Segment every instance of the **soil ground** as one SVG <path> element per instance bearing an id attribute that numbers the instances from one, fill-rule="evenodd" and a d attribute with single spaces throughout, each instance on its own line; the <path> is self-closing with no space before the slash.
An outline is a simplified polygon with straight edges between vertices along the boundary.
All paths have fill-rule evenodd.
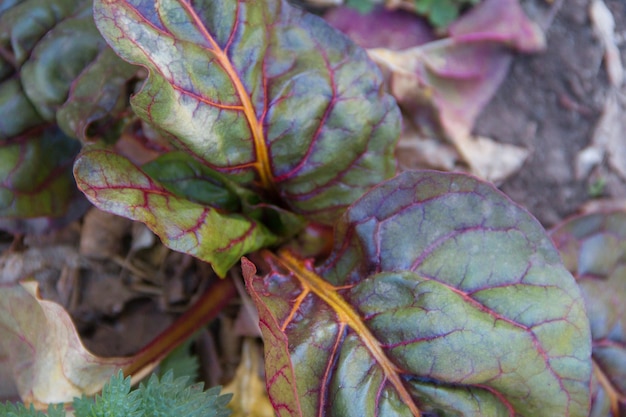
<path id="1" fill-rule="evenodd" d="M 582 178 L 576 178 L 576 162 L 578 153 L 590 143 L 596 126 L 602 114 L 608 94 L 611 88 L 603 61 L 603 49 L 592 28 L 589 15 L 590 0 L 570 0 L 549 4 L 542 0 L 525 1 L 523 5 L 530 18 L 547 26 L 547 50 L 540 54 L 519 56 L 515 58 L 509 74 L 493 99 L 478 119 L 475 130 L 480 135 L 490 137 L 500 142 L 518 145 L 531 150 L 531 155 L 522 168 L 499 187 L 514 200 L 524 206 L 548 228 L 577 211 L 582 204 L 595 197 L 626 198 L 626 186 L 623 179 L 610 170 L 606 161 Z M 624 38 L 626 34 L 626 1 L 617 0 L 605 2 L 616 20 L 616 30 L 622 57 L 626 56 Z"/>

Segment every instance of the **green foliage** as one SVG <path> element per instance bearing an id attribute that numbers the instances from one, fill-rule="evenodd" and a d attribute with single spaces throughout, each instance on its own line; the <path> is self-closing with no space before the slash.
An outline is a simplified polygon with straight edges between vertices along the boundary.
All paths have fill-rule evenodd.
<path id="1" fill-rule="evenodd" d="M 592 361 L 594 369 L 594 380 L 592 386 L 592 405 L 589 417 L 626 416 L 626 332 L 626 308 L 623 301 L 626 297 L 626 211 L 622 209 L 606 209 L 601 212 L 587 214 L 570 218 L 552 230 L 552 237 L 561 254 L 564 263 L 576 279 L 582 291 L 591 325 L 592 345 Z"/>
<path id="2" fill-rule="evenodd" d="M 46 412 L 35 410 L 32 404 L 28 409 L 22 403 L 14 404 L 9 403 L 5 404 L 0 404 L 0 417 L 65 417 L 66 415 L 65 410 L 62 404 L 54 405 L 50 404 Z"/>
<path id="3" fill-rule="evenodd" d="M 220 387 L 214 387 L 206 391 L 201 390 L 203 386 L 201 383 L 188 386 L 189 377 L 181 377 L 174 379 L 172 372 L 168 372 L 159 380 L 155 375 L 151 376 L 147 384 L 141 384 L 137 391 L 140 395 L 143 415 L 159 417 L 229 417 L 230 411 L 225 407 L 231 398 L 231 394 L 219 396 Z"/>
<path id="4" fill-rule="evenodd" d="M 268 372 L 268 379 L 281 394 L 280 403 L 300 404 L 303 416 L 319 414 L 319 395 L 334 400 L 326 406 L 332 416 L 415 415 L 418 408 L 424 411 L 449 410 L 439 416 L 508 416 L 507 406 L 521 416 L 552 416 L 586 417 L 591 369 L 588 325 L 581 294 L 538 222 L 489 185 L 463 175 L 428 172 L 405 172 L 373 189 L 347 210 L 335 229 L 335 248 L 326 262 L 316 268 L 308 267 L 288 254 L 266 257 L 270 272 L 260 277 L 244 274 L 263 323 L 268 323 L 264 336 L 268 355 L 290 365 L 296 381 L 278 377 L 287 373 L 283 367 Z M 384 356 L 372 346 L 384 346 Z M 395 409 L 397 414 L 385 414 L 386 409 Z M 310 328 L 323 329 L 311 336 Z"/>
<path id="5" fill-rule="evenodd" d="M 193 339 L 188 339 L 187 341 L 179 346 L 160 363 L 158 375 L 162 377 L 169 372 L 173 373 L 174 378 L 182 377 L 184 376 L 188 377 L 190 382 L 196 381 L 198 376 L 200 365 L 198 356 L 192 354 L 190 350 Z"/>
<path id="6" fill-rule="evenodd" d="M 414 0 L 415 9 L 416 13 L 427 18 L 432 25 L 439 28 L 445 28 L 457 18 L 460 12 L 465 6 L 477 4 L 481 0 Z M 376 4 L 380 4 L 380 1 L 372 0 L 347 0 L 346 5 L 355 9 L 362 13 L 367 13 L 371 11 Z"/>
<path id="7" fill-rule="evenodd" d="M 226 406 L 232 395 L 220 395 L 220 387 L 214 387 L 203 392 L 203 384 L 188 384 L 189 377 L 174 378 L 173 371 L 166 372 L 160 379 L 154 373 L 146 384 L 142 384 L 135 390 L 131 390 L 130 377 L 124 378 L 121 371 L 116 375 L 112 376 L 110 381 L 103 389 L 102 393 L 93 398 L 85 397 L 75 398 L 73 404 L 75 417 L 226 417 L 231 414 Z M 0 417 L 45 417 L 46 414 L 31 407 L 27 408 L 22 404 L 0 404 Z M 47 417 L 66 417 L 63 405 L 49 405 Z"/>
<path id="8" fill-rule="evenodd" d="M 415 7 L 417 13 L 424 16 L 436 27 L 446 27 L 458 17 L 460 11 L 464 6 L 477 4 L 480 0 L 415 0 Z"/>
<path id="9" fill-rule="evenodd" d="M 146 224 L 171 248 L 207 261 L 222 278 L 243 256 L 253 252 L 261 272 L 248 260 L 242 262 L 248 289 L 259 312 L 265 346 L 269 396 L 282 416 L 380 416 L 435 415 L 439 417 L 516 415 L 586 417 L 590 401 L 591 371 L 589 325 L 580 291 L 539 222 L 493 187 L 469 176 L 409 171 L 395 177 L 394 151 L 402 123 L 396 101 L 385 91 L 382 75 L 367 53 L 315 16 L 290 6 L 285 0 L 243 1 L 100 0 L 88 1 L 54 0 L 48 3 L 26 0 L 5 9 L 0 2 L 0 47 L 13 50 L 15 68 L 0 59 L 0 143 L 0 186 L 0 214 L 12 218 L 60 215 L 67 206 L 70 164 L 79 189 L 96 207 Z M 75 399 L 76 417 L 226 416 L 228 397 L 168 373 L 159 379 L 155 375 L 133 392 L 128 378 L 116 375 L 98 397 Z M 280 246 L 307 226 L 334 228 L 332 249 L 311 260 Z M 154 135 L 139 138 L 153 146 L 150 161 L 120 152 L 122 112 L 152 128 Z M 418 0 L 415 7 L 436 25 L 446 26 L 470 0 Z M 127 104 L 129 80 L 140 65 L 148 75 Z M 3 415 L 40 415 L 33 409 L 7 405 Z M 74 160 L 80 144 L 61 134 L 57 124 L 68 134 L 89 142 Z M 180 327 L 191 333 L 204 323 L 199 319 Z M 40 26 L 29 24 L 38 13 L 47 16 Z M 35 134 L 50 130 L 53 140 L 45 141 Z"/>
<path id="10" fill-rule="evenodd" d="M 376 4 L 371 0 L 347 0 L 346 3 L 347 6 L 355 9 L 362 13 L 367 13 L 371 11 L 373 11 L 372 10 Z"/>
<path id="11" fill-rule="evenodd" d="M 0 208 L 0 229 L 16 232 L 43 232 L 47 227 L 61 225 L 78 217 L 87 207 L 72 178 L 71 166 L 81 144 L 74 139 L 85 139 L 89 130 L 105 125 L 107 134 L 112 134 L 120 112 L 127 107 L 126 83 L 136 73 L 136 69 L 116 56 L 101 37 L 93 21 L 91 0 L 25 0 L 21 1 L 0 1 L 0 80 Z"/>

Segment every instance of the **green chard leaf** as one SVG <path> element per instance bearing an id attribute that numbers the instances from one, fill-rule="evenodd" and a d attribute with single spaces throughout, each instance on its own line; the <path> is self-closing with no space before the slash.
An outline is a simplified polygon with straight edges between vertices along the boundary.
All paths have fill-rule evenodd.
<path id="1" fill-rule="evenodd" d="M 217 274 L 223 277 L 229 269 L 245 254 L 273 244 L 279 239 L 262 224 L 247 215 L 226 212 L 220 208 L 221 200 L 214 206 L 190 200 L 172 191 L 187 190 L 182 184 L 165 186 L 153 179 L 143 170 L 124 157 L 110 150 L 97 147 L 86 147 L 77 159 L 74 168 L 74 173 L 78 186 L 92 203 L 102 209 L 144 223 L 160 237 L 165 245 L 175 250 L 193 255 L 212 264 Z M 230 204 L 231 197 L 227 191 L 220 194 L 216 182 L 201 184 L 204 188 L 197 192 L 198 197 L 212 193 L 222 199 L 224 204 Z"/>
<path id="2" fill-rule="evenodd" d="M 51 227 L 60 226 L 79 217 L 87 207 L 87 202 L 77 188 L 72 177 L 72 165 L 81 145 L 77 141 L 67 137 L 55 127 L 40 127 L 7 141 L 0 141 L 0 229 L 16 232 L 41 232 Z"/>
<path id="3" fill-rule="evenodd" d="M 0 141 L 14 137 L 31 128 L 42 125 L 43 121 L 24 92 L 18 79 L 13 78 L 3 81 L 0 85 L 0 112 L 3 116 L 0 120 Z"/>
<path id="4" fill-rule="evenodd" d="M 242 185 L 272 196 L 273 203 L 317 221 L 331 225 L 347 207 L 370 187 L 394 174 L 393 148 L 399 134 L 400 116 L 394 100 L 383 91 L 380 73 L 365 52 L 319 18 L 292 7 L 285 0 L 245 2 L 241 0 L 192 2 L 177 0 L 95 0 L 95 21 L 105 38 L 121 57 L 148 70 L 149 76 L 142 89 L 130 102 L 140 117 L 171 135 L 175 146 Z"/>
<path id="5" fill-rule="evenodd" d="M 66 101 L 57 111 L 56 115 L 57 123 L 67 134 L 85 141 L 95 137 L 102 137 L 113 140 L 118 138 L 124 121 L 122 114 L 129 106 L 126 88 L 127 83 L 136 73 L 136 67 L 130 65 L 120 59 L 109 47 L 102 49 L 94 59 L 85 68 L 73 83 Z"/>
<path id="6" fill-rule="evenodd" d="M 44 2 L 35 0 L 21 0 L 19 1 L 3 1 L 0 5 L 0 42 L 4 48 L 11 52 L 15 67 L 19 68 L 26 62 L 38 42 L 52 29 L 60 22 L 69 17 L 82 6 L 88 4 L 88 0 L 53 0 Z"/>
<path id="7" fill-rule="evenodd" d="M 265 273 L 257 277 L 255 265 L 245 259 L 243 265 L 247 286 L 257 306 L 266 349 L 266 375 L 269 394 L 279 416 L 395 416 L 482 417 L 497 416 L 552 417 L 556 416 L 587 417 L 591 374 L 589 325 L 579 290 L 542 227 L 534 218 L 490 185 L 466 176 L 427 172 L 407 172 L 376 187 L 348 209 L 336 226 L 335 249 L 326 262 L 318 267 L 285 251 L 275 255 L 264 251 Z"/>
<path id="8" fill-rule="evenodd" d="M 591 325 L 594 378 L 592 385 L 592 404 L 590 417 L 605 417 L 626 415 L 626 305 L 624 301 L 626 297 L 626 212 L 622 211 L 601 212 L 572 218 L 552 231 L 552 237 L 563 258 L 565 265 L 575 277 L 582 291 Z"/>
<path id="9" fill-rule="evenodd" d="M 93 20 L 91 0 L 0 1 L 0 115 L 0 228 L 16 232 L 40 232 L 63 225 L 81 215 L 88 204 L 78 191 L 71 174 L 71 165 L 81 145 L 51 126 L 58 121 L 67 135 L 86 140 L 89 127 L 94 123 L 115 124 L 128 106 L 127 82 L 134 74 L 136 69 L 116 56 L 101 37 Z"/>
<path id="10" fill-rule="evenodd" d="M 262 201 L 256 193 L 245 188 L 232 181 L 227 176 L 208 167 L 187 153 L 179 151 L 172 151 L 164 154 L 152 161 L 143 165 L 142 169 L 153 179 L 161 184 L 172 193 L 198 203 L 208 205 L 231 213 L 240 212 L 262 223 L 273 233 L 284 238 L 292 237 L 304 227 L 305 223 L 301 216 Z"/>
<path id="11" fill-rule="evenodd" d="M 45 2 L 37 0 L 26 0 L 9 7 L 0 14 L 0 46 L 4 51 L 4 57 L 10 57 L 10 69 L 4 74 L 0 70 L 0 107 L 4 116 L 0 126 L 0 139 L 9 138 L 39 124 L 44 120 L 51 122 L 57 119 L 57 110 L 64 109 L 59 121 L 66 133 L 82 139 L 87 126 L 100 119 L 108 119 L 127 107 L 126 82 L 135 74 L 135 69 L 113 54 L 98 31 L 93 21 L 92 4 L 91 0 L 53 0 Z"/>
<path id="12" fill-rule="evenodd" d="M 90 1 L 83 1 L 72 14 L 56 24 L 43 38 L 39 40 L 22 66 L 20 72 L 21 81 L 25 92 L 35 107 L 38 113 L 47 121 L 55 121 L 56 111 L 66 100 L 71 84 L 88 64 L 105 45 L 93 22 Z"/>

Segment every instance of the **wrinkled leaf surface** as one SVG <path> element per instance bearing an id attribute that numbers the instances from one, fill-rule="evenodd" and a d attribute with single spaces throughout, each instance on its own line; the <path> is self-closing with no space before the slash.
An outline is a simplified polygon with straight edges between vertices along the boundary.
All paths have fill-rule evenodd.
<path id="1" fill-rule="evenodd" d="M 552 237 L 562 256 L 566 267 L 572 272 L 582 290 L 591 325 L 594 371 L 592 406 L 590 417 L 626 416 L 626 305 L 624 301 L 626 297 L 626 212 L 622 211 L 604 212 L 572 218 L 552 231 Z"/>
<path id="2" fill-rule="evenodd" d="M 580 292 L 539 222 L 492 187 L 467 176 L 425 172 L 408 172 L 373 189 L 348 209 L 336 226 L 335 249 L 327 261 L 317 268 L 287 252 L 265 255 L 265 274 L 255 277 L 255 268 L 248 260 L 243 265 L 248 287 L 259 311 L 266 349 L 266 371 L 268 390 L 278 416 L 411 416 L 523 416 L 528 417 L 587 416 L 591 373 L 589 327 Z"/>
<path id="3" fill-rule="evenodd" d="M 127 107 L 126 81 L 134 69 L 115 55 L 99 33 L 93 21 L 91 0 L 25 0 L 1 2 L 0 9 L 0 115 L 0 228 L 14 232 L 40 232 L 63 225 L 81 215 L 88 204 L 76 189 L 71 173 L 71 164 L 79 149 L 79 144 L 51 127 L 58 117 L 67 135 L 84 138 L 87 127 L 101 119 L 111 120 L 110 116 Z M 60 109 L 64 111 L 62 117 L 56 112 Z"/>
<path id="4" fill-rule="evenodd" d="M 115 139 L 119 137 L 119 129 L 117 125 L 119 116 L 128 106 L 128 95 L 126 89 L 126 85 L 129 79 L 136 73 L 137 69 L 119 58 L 111 49 L 107 47 L 98 52 L 97 56 L 90 62 L 73 83 L 67 99 L 57 112 L 56 117 L 60 127 L 69 135 L 84 140 L 94 137 L 102 137 Z"/>
<path id="5" fill-rule="evenodd" d="M 0 46 L 7 61 L 0 60 L 0 110 L 4 116 L 0 122 L 0 139 L 9 138 L 40 124 L 42 120 L 53 121 L 57 118 L 65 132 L 70 136 L 85 138 L 85 131 L 90 124 L 109 117 L 127 106 L 126 82 L 136 70 L 115 55 L 99 33 L 93 21 L 91 0 L 25 0 L 20 2 L 3 2 L 0 11 Z M 62 109 L 62 116 L 56 113 Z"/>
<path id="6" fill-rule="evenodd" d="M 152 178 L 164 186 L 170 192 L 194 202 L 211 206 L 232 213 L 240 212 L 260 222 L 273 233 L 286 238 L 291 237 L 303 228 L 305 222 L 301 216 L 261 200 L 257 194 L 245 188 L 230 180 L 227 176 L 209 168 L 185 152 L 174 151 L 165 153 L 154 160 L 143 165 L 142 169 Z"/>
<path id="7" fill-rule="evenodd" d="M 20 77 L 25 92 L 39 114 L 47 121 L 54 121 L 56 116 L 56 110 L 65 102 L 72 83 L 82 71 L 97 55 L 99 50 L 107 46 L 94 25 L 90 2 L 84 0 L 77 10 L 73 10 L 71 15 L 59 22 L 40 39 L 20 69 Z"/>
<path id="8" fill-rule="evenodd" d="M 43 121 L 26 95 L 19 80 L 14 78 L 3 81 L 0 85 L 0 112 L 3 116 L 0 120 L 0 140 L 5 140 L 13 137 L 25 131 L 30 128 L 40 125 Z"/>
<path id="9" fill-rule="evenodd" d="M 78 142 L 65 136 L 56 127 L 38 129 L 8 141 L 0 142 L 0 228 L 16 232 L 42 232 L 47 226 L 60 225 L 81 215 L 86 207 L 85 201 L 75 185 L 71 171 L 74 158 L 79 152 L 80 146 Z"/>
<path id="10" fill-rule="evenodd" d="M 139 116 L 172 135 L 174 144 L 214 169 L 229 175 L 244 185 L 261 189 L 295 212 L 304 214 L 315 220 L 331 224 L 347 206 L 370 187 L 393 174 L 395 168 L 392 157 L 393 147 L 399 132 L 399 114 L 393 99 L 382 91 L 380 73 L 363 51 L 320 19 L 292 7 L 285 1 L 236 1 L 194 2 L 170 0 L 147 2 L 136 0 L 96 0 L 95 5 L 96 23 L 107 41 L 122 58 L 147 68 L 150 75 L 142 89 L 132 100 L 133 108 Z"/>
<path id="11" fill-rule="evenodd" d="M 144 223 L 161 238 L 164 244 L 175 250 L 193 255 L 212 264 L 218 275 L 222 276 L 245 254 L 276 242 L 276 237 L 259 222 L 249 217 L 239 214 L 229 214 L 217 207 L 192 201 L 185 198 L 184 194 L 177 194 L 154 180 L 144 171 L 132 164 L 128 159 L 109 150 L 98 148 L 91 148 L 83 151 L 76 161 L 74 172 L 78 186 L 92 203 L 103 210 Z M 210 182 L 211 192 L 215 193 L 215 182 Z M 227 190 L 224 195 L 229 198 Z"/>
<path id="12" fill-rule="evenodd" d="M 44 2 L 36 0 L 20 0 L 18 1 L 3 1 L 0 5 L 0 42 L 5 49 L 11 53 L 15 63 L 18 67 L 26 62 L 36 45 L 46 34 L 60 22 L 69 17 L 78 10 L 83 10 L 88 0 L 53 0 Z"/>

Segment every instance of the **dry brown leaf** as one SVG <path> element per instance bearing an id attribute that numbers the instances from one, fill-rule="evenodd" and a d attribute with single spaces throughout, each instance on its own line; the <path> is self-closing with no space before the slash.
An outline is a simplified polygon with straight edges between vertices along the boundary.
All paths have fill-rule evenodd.
<path id="1" fill-rule="evenodd" d="M 26 251 L 16 252 L 9 251 L 3 254 L 0 258 L 0 285 L 10 285 L 15 284 L 21 279 L 28 276 L 34 275 L 46 269 L 53 269 L 60 270 L 65 266 L 72 268 L 78 268 L 85 265 L 74 247 L 61 245 L 47 246 L 30 248 Z"/>
<path id="2" fill-rule="evenodd" d="M 593 0 L 591 3 L 589 13 L 593 28 L 598 37 L 604 46 L 605 52 L 604 58 L 607 71 L 611 84 L 616 87 L 620 87 L 624 80 L 624 69 L 622 65 L 620 53 L 615 34 L 615 21 L 611 12 L 602 0 Z"/>
<path id="3" fill-rule="evenodd" d="M 586 214 L 604 212 L 616 211 L 620 210 L 622 211 L 626 211 L 626 199 L 596 199 L 587 201 L 580 209 L 580 214 Z"/>
<path id="4" fill-rule="evenodd" d="M 96 208 L 91 208 L 84 217 L 80 243 L 80 253 L 85 256 L 95 259 L 106 259 L 111 257 L 120 253 L 123 245 L 123 237 L 128 234 L 132 227 L 132 221 L 128 219 L 106 212 L 100 210 Z"/>
<path id="5" fill-rule="evenodd" d="M 454 143 L 461 154 L 470 167 L 473 174 L 479 177 L 497 184 L 502 182 L 520 169 L 530 154 L 529 150 L 509 144 L 504 144 L 496 142 L 489 138 L 478 136 L 460 136 L 453 139 Z"/>
<path id="6" fill-rule="evenodd" d="M 381 68 L 386 79 L 389 91 L 397 100 L 408 120 L 420 129 L 420 137 L 444 138 L 453 144 L 461 157 L 475 175 L 494 182 L 501 182 L 518 170 L 529 156 L 529 150 L 507 144 L 500 144 L 488 138 L 471 136 L 476 118 L 494 94 L 507 73 L 512 57 L 512 52 L 509 48 L 524 52 L 536 52 L 545 48 L 545 37 L 539 26 L 528 19 L 516 0 L 485 0 L 450 26 L 448 37 L 411 48 L 398 51 L 382 48 L 368 50 L 369 55 Z M 452 170 L 457 164 L 454 154 L 447 152 L 438 158 L 433 155 L 443 148 L 423 139 L 412 145 L 402 139 L 397 153 L 402 160 L 403 154 L 413 155 L 418 152 L 428 153 L 422 160 L 412 162 L 438 169 Z"/>
<path id="7" fill-rule="evenodd" d="M 4 352 L 2 347 L 0 344 L 0 402 L 9 401 L 16 398 L 20 395 L 19 394 L 15 385 L 13 381 L 12 374 L 12 369 L 9 356 L 8 354 Z"/>
<path id="8" fill-rule="evenodd" d="M 233 398 L 229 404 L 229 407 L 233 413 L 230 417 L 275 417 L 274 409 L 271 404 L 266 391 L 265 381 L 259 375 L 261 354 L 254 344 L 254 339 L 246 338 L 243 343 L 242 349 L 241 362 L 232 381 L 222 389 L 222 393 L 233 393 Z"/>
<path id="9" fill-rule="evenodd" d="M 412 130 L 407 130 L 402 133 L 396 148 L 396 156 L 401 170 L 416 169 L 433 169 L 447 171 L 453 171 L 461 159 L 459 153 L 450 145 L 434 138 L 425 137 Z"/>
<path id="10" fill-rule="evenodd" d="M 75 396 L 90 395 L 99 391 L 115 371 L 129 364 L 133 358 L 100 358 L 87 351 L 82 344 L 70 317 L 59 304 L 41 299 L 39 295 L 37 282 L 30 280 L 15 285 L 3 286 L 0 301 L 0 351 L 8 356 L 13 378 L 21 398 L 26 403 L 31 403 L 38 407 L 44 407 L 48 404 L 70 402 Z"/>
<path id="11" fill-rule="evenodd" d="M 450 26 L 448 37 L 397 52 L 386 48 L 368 49 L 369 55 L 382 69 L 386 76 L 390 91 L 415 125 L 421 127 L 431 119 L 435 119 L 446 136 L 466 136 L 471 132 L 475 119 L 494 94 L 507 73 L 512 57 L 512 51 L 506 47 L 524 52 L 536 52 L 545 48 L 545 36 L 539 27 L 527 18 L 516 0 L 485 0 Z"/>
<path id="12" fill-rule="evenodd" d="M 626 180 L 626 149 L 624 135 L 626 131 L 626 119 L 624 115 L 626 111 L 626 98 L 619 91 L 612 91 L 608 94 L 602 114 L 595 128 L 590 146 L 584 149 L 578 154 L 577 161 L 577 177 L 584 178 L 596 164 L 600 163 L 605 155 L 606 156 L 610 166 L 621 178 Z M 589 162 L 590 156 L 594 158 Z"/>

